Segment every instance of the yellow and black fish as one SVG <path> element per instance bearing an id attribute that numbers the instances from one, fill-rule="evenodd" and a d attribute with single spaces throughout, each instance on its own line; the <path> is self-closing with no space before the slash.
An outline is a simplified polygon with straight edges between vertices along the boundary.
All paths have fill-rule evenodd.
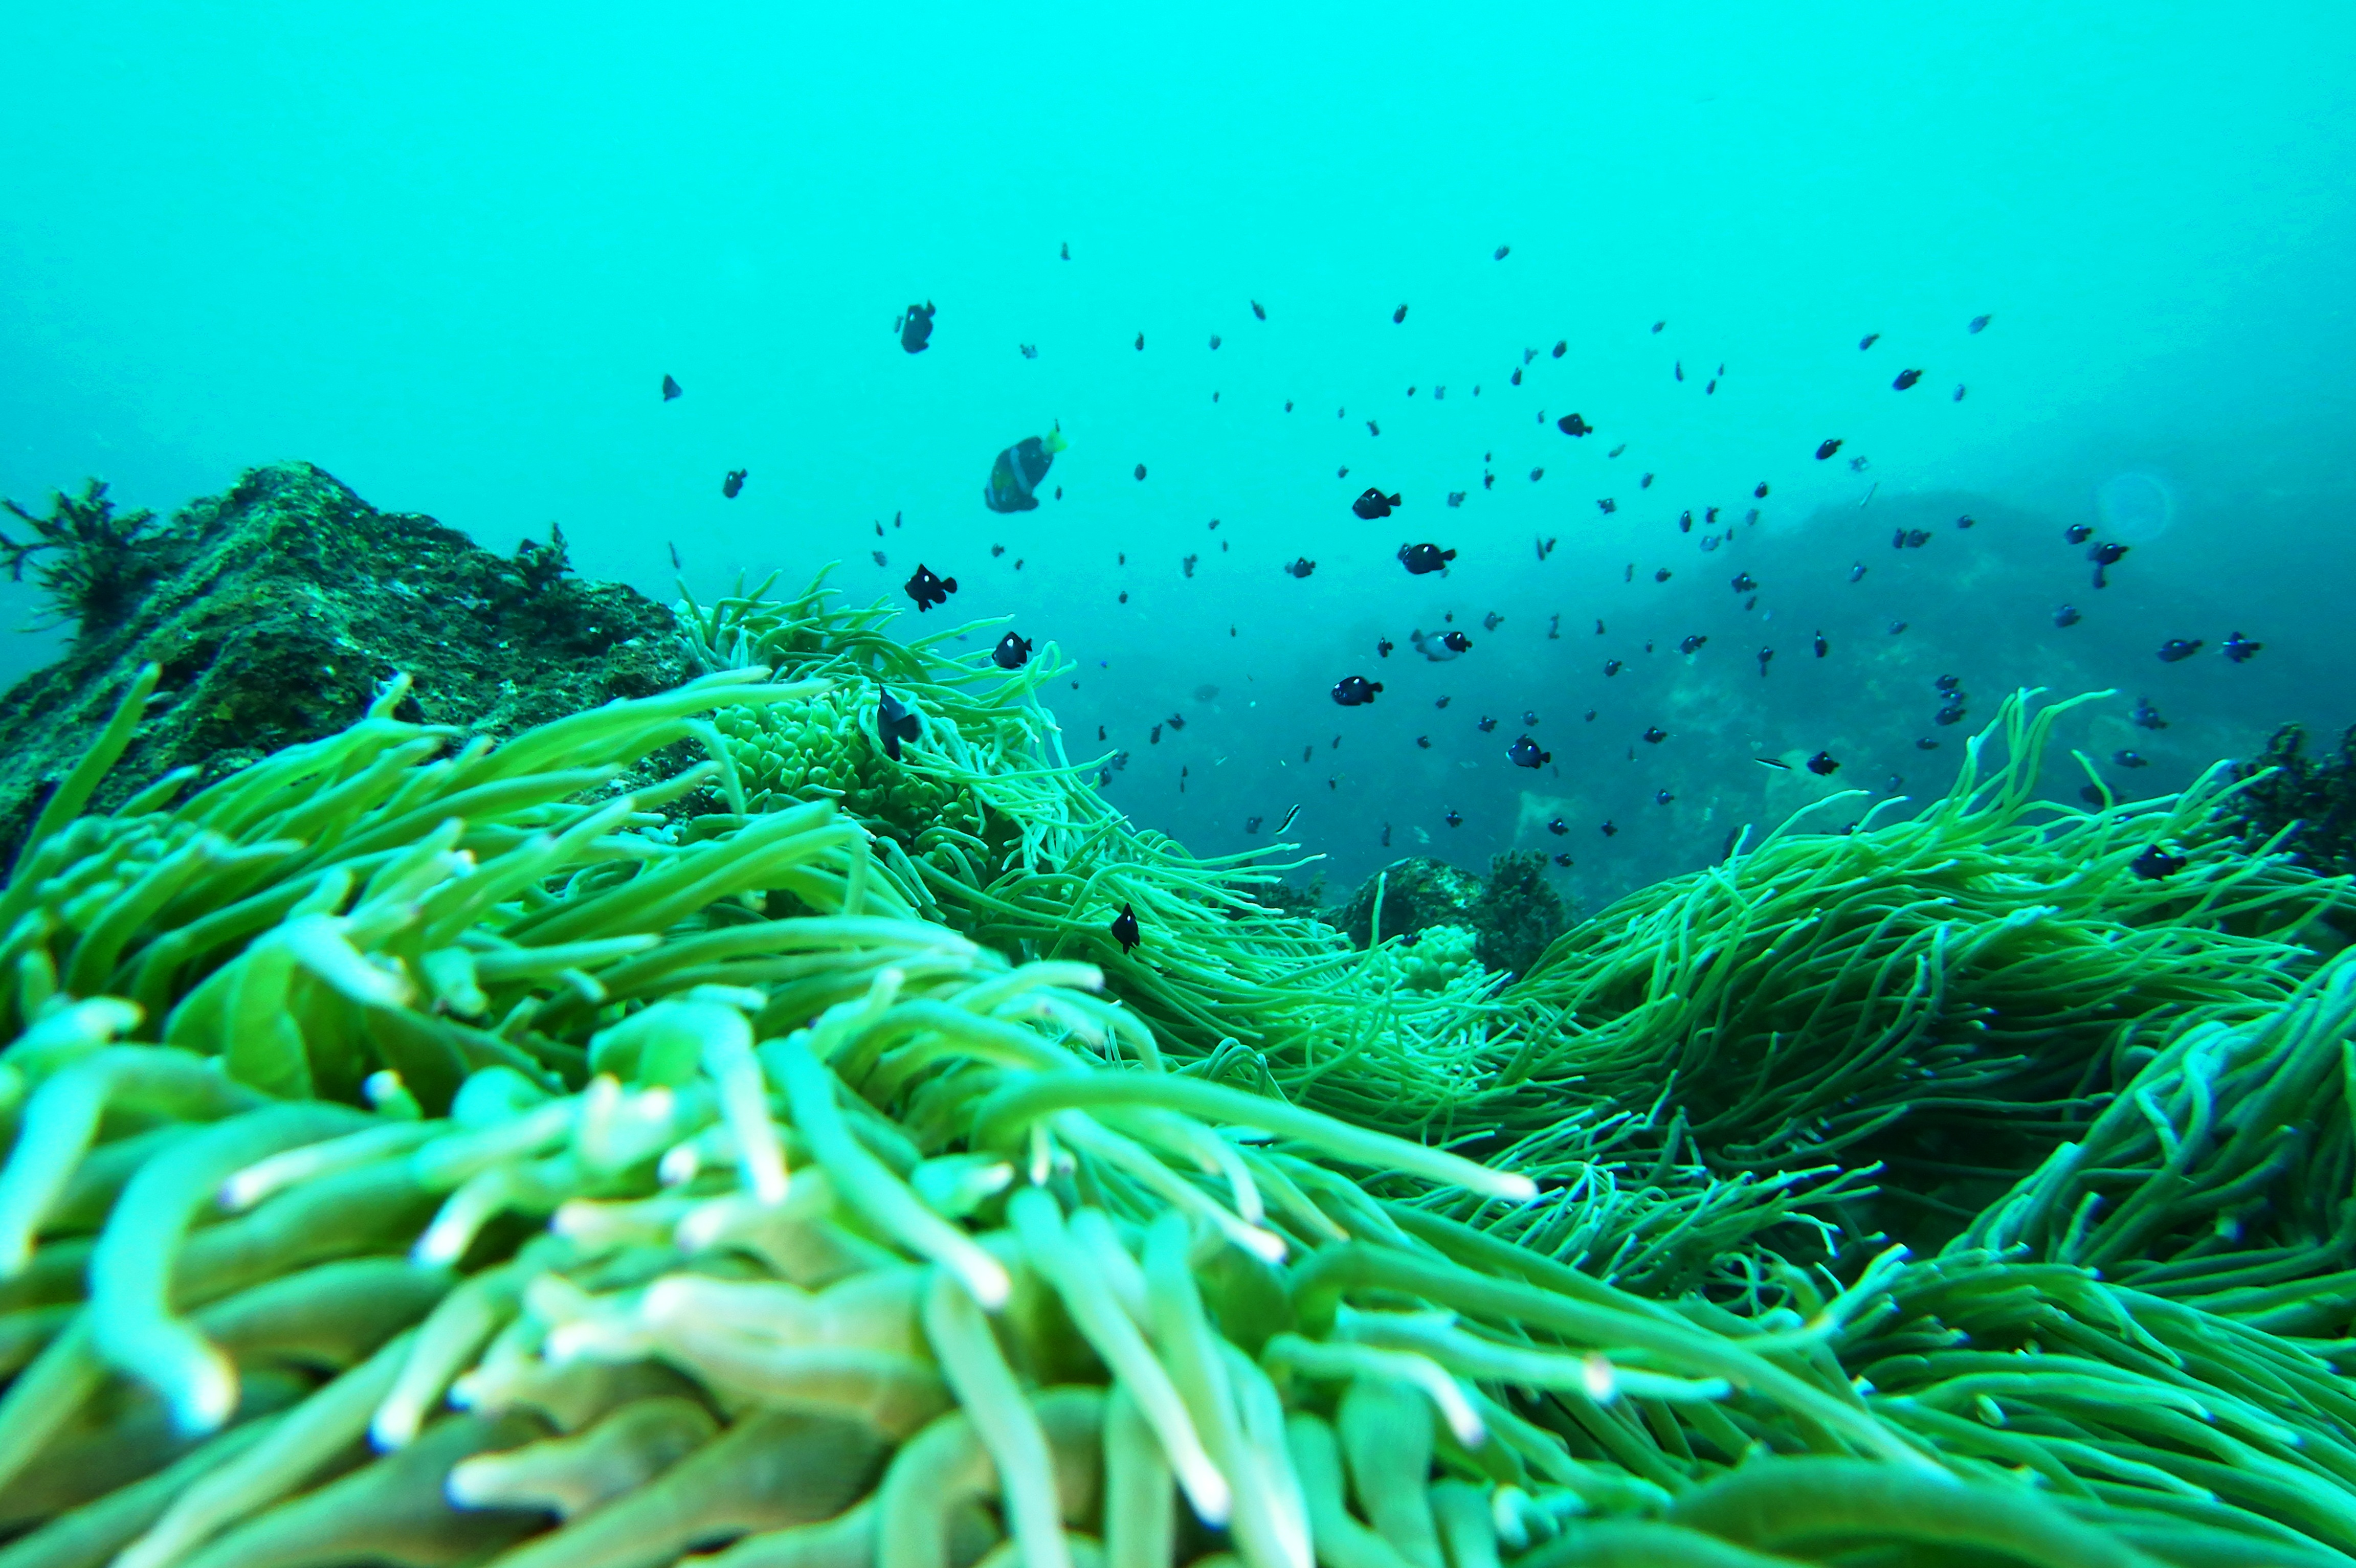
<path id="1" fill-rule="evenodd" d="M 1054 430 L 1045 437 L 1029 437 L 1001 452 L 996 458 L 984 492 L 985 504 L 994 512 L 1010 513 L 1036 509 L 1035 489 L 1049 471 L 1054 456 L 1068 444 L 1058 430 Z"/>

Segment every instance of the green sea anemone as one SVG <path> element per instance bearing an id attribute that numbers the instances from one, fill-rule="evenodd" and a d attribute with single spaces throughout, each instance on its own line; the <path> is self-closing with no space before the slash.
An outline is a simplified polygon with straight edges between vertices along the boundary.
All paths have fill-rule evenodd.
<path id="1" fill-rule="evenodd" d="M 2218 1215 L 2279 1248 L 2344 1193 L 2345 1138 L 2267 1138 L 2349 1040 L 2348 973 L 2290 939 L 2339 890 L 2202 839 L 2202 797 L 2025 824 L 2023 742 L 1997 784 L 1853 839 L 1795 834 L 1569 935 L 1515 987 L 1470 970 L 1418 991 L 1394 943 L 1365 952 L 1237 894 L 1259 869 L 1197 861 L 1108 809 L 1063 754 L 1036 682 L 888 642 L 880 612 L 832 612 L 812 597 L 778 608 L 751 594 L 690 614 L 711 674 L 678 691 L 587 711 L 494 746 L 393 719 L 398 683 L 348 731 L 273 755 L 188 797 L 171 777 L 102 816 L 83 810 L 155 684 L 151 668 L 33 828 L 0 901 L 0 1568 L 654 1567 L 691 1558 L 730 1568 L 1475 1568 L 1598 1564 L 2325 1564 L 2356 1551 L 2356 1408 L 2325 1344 L 2071 1261 L 2071 1246 L 2189 1261 L 2233 1250 Z M 2099 979 L 2106 1035 L 2048 997 L 2006 1056 L 2050 1048 L 2115 1063 L 2149 1137 L 2096 1088 L 2069 1123 L 2093 1157 L 2040 1169 L 1933 1258 L 1842 1232 L 1838 1172 L 1809 1197 L 1791 1168 L 1729 1172 L 1729 1149 L 1804 1160 L 1857 1147 L 1901 1094 L 1870 1020 L 1942 1011 L 1949 971 L 1966 976 L 1988 1033 L 2050 988 Z M 1925 1084 L 2013 1094 L 2084 1064 L 1967 1069 L 1934 1053 Z M 924 716 L 896 770 L 866 754 L 878 679 Z M 712 757 L 650 792 L 607 796 L 620 769 L 691 739 Z M 2133 886 L 2112 861 L 2160 831 L 2188 858 L 2174 886 Z M 971 812 L 928 845 L 911 780 Z M 2149 1223 L 2107 1209 L 2137 1168 L 2162 1186 Z M 1149 939 L 1124 960 L 1099 926 L 1133 900 Z M 1768 1243 L 1804 1220 L 1827 1262 L 1802 1268 Z M 1935 907 L 1893 918 L 1886 888 L 1938 886 Z M 1987 909 L 2008 889 L 2058 912 L 2012 923 Z M 2236 1207 L 2261 1191 L 2289 1204 L 2279 1224 Z M 726 809 L 668 816 L 714 790 Z"/>

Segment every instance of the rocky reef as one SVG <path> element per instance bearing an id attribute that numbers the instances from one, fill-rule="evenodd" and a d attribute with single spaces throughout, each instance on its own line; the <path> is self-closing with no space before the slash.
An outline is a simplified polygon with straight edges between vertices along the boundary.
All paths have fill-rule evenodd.
<path id="1" fill-rule="evenodd" d="M 54 496 L 47 517 L 8 506 L 30 534 L 0 546 L 0 563 L 20 577 L 29 565 L 75 633 L 67 655 L 0 697 L 0 855 L 13 854 L 39 805 L 91 744 L 144 664 L 162 667 L 162 688 L 93 805 L 107 808 L 178 767 L 205 783 L 289 744 L 318 739 L 348 725 L 397 670 L 414 682 L 398 717 L 498 738 L 616 697 L 643 696 L 676 685 L 686 672 L 668 610 L 625 585 L 586 582 L 569 570 L 561 530 L 502 558 L 426 516 L 378 511 L 318 466 L 298 461 L 251 469 L 224 495 L 193 502 L 162 523 L 147 511 L 119 513 L 95 479 L 80 497 Z"/>

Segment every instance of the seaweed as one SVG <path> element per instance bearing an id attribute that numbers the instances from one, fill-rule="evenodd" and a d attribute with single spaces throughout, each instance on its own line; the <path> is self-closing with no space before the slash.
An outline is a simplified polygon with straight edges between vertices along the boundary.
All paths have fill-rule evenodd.
<path id="1" fill-rule="evenodd" d="M 2257 847 L 2283 835 L 2280 845 L 2303 864 L 2327 874 L 2356 874 L 2356 726 L 2344 732 L 2335 753 L 2325 759 L 2306 753 L 2306 731 L 2295 722 L 2276 729 L 2257 758 L 2237 765 L 2233 776 L 2247 781 L 2226 805 L 2228 819 L 2238 823 L 2242 841 Z"/>
<path id="2" fill-rule="evenodd" d="M 37 563 L 37 582 L 59 614 L 75 622 L 77 640 L 108 629 L 124 618 L 165 570 L 153 539 L 155 512 L 143 508 L 118 515 L 104 481 L 88 478 L 80 499 L 54 491 L 48 517 L 36 517 L 14 500 L 0 498 L 0 507 L 33 528 L 33 538 L 20 540 L 0 533 L 0 560 L 14 581 L 22 581 L 26 566 L 39 551 L 56 552 Z"/>

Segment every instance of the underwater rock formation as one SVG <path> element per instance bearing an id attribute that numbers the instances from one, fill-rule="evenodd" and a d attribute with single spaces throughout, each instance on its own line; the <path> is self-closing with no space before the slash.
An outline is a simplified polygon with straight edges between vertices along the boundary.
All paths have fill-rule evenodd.
<path id="1" fill-rule="evenodd" d="M 2276 730 L 2259 756 L 2236 769 L 2236 777 L 2250 780 L 2227 805 L 2231 816 L 2242 823 L 2245 840 L 2255 846 L 2290 828 L 2282 845 L 2303 864 L 2330 875 L 2356 874 L 2356 727 L 2342 735 L 2338 751 L 2327 760 L 2307 754 L 2304 727 L 2292 723 Z"/>
<path id="2" fill-rule="evenodd" d="M 67 655 L 0 697 L 0 855 L 11 855 L 41 801 L 89 746 L 144 663 L 160 665 L 164 682 L 136 737 L 94 801 L 103 808 L 184 765 L 207 781 L 284 746 L 328 735 L 352 721 L 396 670 L 414 681 L 401 717 L 499 737 L 612 698 L 645 695 L 677 684 L 686 674 L 669 611 L 624 585 L 588 583 L 569 572 L 560 532 L 502 559 L 427 517 L 379 512 L 317 466 L 291 463 L 251 469 L 227 495 L 194 502 L 163 524 L 144 512 L 115 516 L 97 481 L 79 499 L 58 496 L 46 519 L 12 507 L 33 533 L 8 547 L 19 570 L 27 562 L 77 631 Z"/>

